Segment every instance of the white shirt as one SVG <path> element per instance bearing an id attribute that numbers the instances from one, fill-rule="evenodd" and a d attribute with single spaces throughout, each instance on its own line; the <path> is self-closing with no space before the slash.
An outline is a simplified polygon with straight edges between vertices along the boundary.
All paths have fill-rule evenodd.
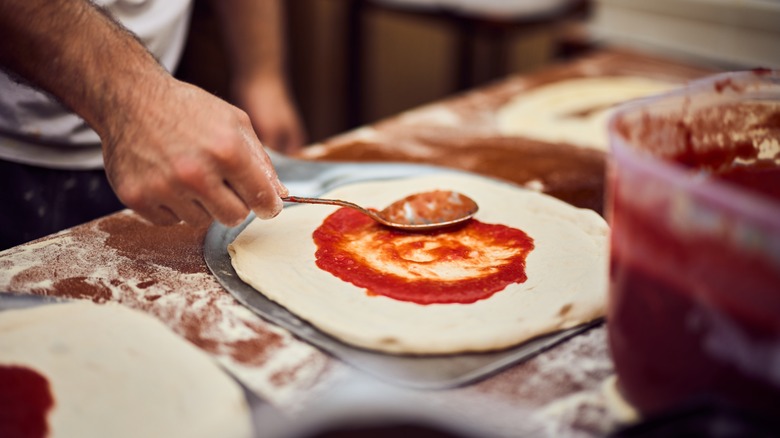
<path id="1" fill-rule="evenodd" d="M 94 169 L 103 167 L 102 153 L 99 137 L 82 119 L 65 108 L 47 94 L 16 82 L 0 70 L 0 159 L 51 168 L 72 169 Z M 181 56 L 188 28 L 192 0 L 96 0 L 97 4 L 104 6 L 116 19 L 138 36 L 153 54 L 168 71 L 173 71 Z"/>

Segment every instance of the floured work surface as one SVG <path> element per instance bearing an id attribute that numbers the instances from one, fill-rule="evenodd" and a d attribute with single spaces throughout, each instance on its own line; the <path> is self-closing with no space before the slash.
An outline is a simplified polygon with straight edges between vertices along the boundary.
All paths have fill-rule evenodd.
<path id="1" fill-rule="evenodd" d="M 611 108 L 624 100 L 665 90 L 712 73 L 706 69 L 641 54 L 615 50 L 598 52 L 593 55 L 538 71 L 528 75 L 517 76 L 405 112 L 365 127 L 336 136 L 302 151 L 299 157 L 321 161 L 349 161 L 354 162 L 389 161 L 434 164 L 499 178 L 543 192 L 577 206 L 602 212 L 604 194 L 606 115 Z"/>
<path id="2" fill-rule="evenodd" d="M 447 238 L 448 251 L 453 241 L 459 242 L 455 251 L 472 251 L 471 261 L 451 260 L 438 264 L 416 263 L 445 276 L 445 296 L 453 296 L 452 285 L 465 285 L 454 302 L 439 298 L 390 297 L 343 280 L 317 266 L 312 232 L 334 211 L 333 207 L 311 206 L 290 207 L 272 222 L 256 221 L 230 248 L 242 277 L 269 296 L 265 297 L 244 283 L 231 268 L 229 258 L 218 246 L 229 244 L 242 229 L 211 229 L 206 239 L 206 261 L 226 288 L 256 312 L 358 367 L 395 382 L 418 387 L 440 387 L 464 383 L 529 356 L 597 322 L 603 311 L 606 282 L 606 224 L 592 211 L 577 209 L 550 197 L 480 177 L 460 174 L 363 183 L 345 187 L 334 194 L 371 206 L 379 206 L 404 193 L 436 187 L 452 188 L 476 199 L 480 206 L 475 223 L 443 235 L 455 234 L 456 238 Z M 503 237 L 527 233 L 530 242 L 521 272 L 527 279 L 511 274 L 512 279 L 479 296 L 469 296 L 469 277 L 482 268 L 493 273 L 491 281 L 501 276 L 501 266 L 513 257 L 494 240 L 490 248 L 479 246 L 481 241 L 471 241 L 472 225 L 482 234 L 486 228 L 497 227 Z M 392 278 L 398 279 L 409 265 L 391 266 L 376 258 L 377 248 L 360 248 L 364 244 L 371 246 L 374 235 L 369 233 L 362 243 L 358 238 L 354 252 L 371 255 L 366 263 L 375 265 L 378 272 L 397 272 Z M 437 245 L 436 236 L 404 236 L 393 251 L 402 251 L 405 247 Z M 414 257 L 427 257 L 443 248 L 430 248 L 429 254 L 414 253 Z M 416 356 L 382 353 L 410 353 Z M 421 283 L 411 283 L 412 290 Z"/>

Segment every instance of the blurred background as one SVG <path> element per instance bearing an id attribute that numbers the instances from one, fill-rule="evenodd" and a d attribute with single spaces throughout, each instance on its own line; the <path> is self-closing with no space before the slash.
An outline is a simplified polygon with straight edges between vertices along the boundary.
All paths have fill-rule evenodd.
<path id="1" fill-rule="evenodd" d="M 347 130 L 512 74 L 528 73 L 552 63 L 575 58 L 603 45 L 625 46 L 716 69 L 736 69 L 760 67 L 780 67 L 780 1 L 771 0 L 501 0 L 286 0 L 288 62 L 291 83 L 312 143 Z M 227 72 L 216 22 L 207 0 L 196 0 L 189 40 L 177 76 L 227 99 Z"/>

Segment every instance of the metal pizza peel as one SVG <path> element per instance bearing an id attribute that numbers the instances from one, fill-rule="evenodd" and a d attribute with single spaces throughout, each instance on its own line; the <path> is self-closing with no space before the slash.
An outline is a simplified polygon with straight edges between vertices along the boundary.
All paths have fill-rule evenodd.
<path id="1" fill-rule="evenodd" d="M 535 338 L 510 348 L 491 352 L 427 356 L 389 354 L 352 346 L 330 336 L 266 297 L 240 279 L 232 266 L 227 247 L 253 219 L 255 215 L 251 214 L 238 226 L 228 227 L 215 222 L 209 229 L 204 241 L 204 257 L 207 265 L 222 286 L 241 303 L 265 320 L 288 330 L 302 340 L 317 347 L 348 364 L 385 382 L 410 388 L 427 389 L 440 389 L 459 386 L 482 379 L 509 366 L 526 360 L 570 338 L 602 323 L 600 319 L 575 327 Z M 434 166 L 399 163 L 374 163 L 318 162 L 293 159 L 270 153 L 280 179 L 290 191 L 303 196 L 317 196 L 339 186 L 356 182 L 385 180 L 432 174 L 463 174 L 467 172 Z"/>

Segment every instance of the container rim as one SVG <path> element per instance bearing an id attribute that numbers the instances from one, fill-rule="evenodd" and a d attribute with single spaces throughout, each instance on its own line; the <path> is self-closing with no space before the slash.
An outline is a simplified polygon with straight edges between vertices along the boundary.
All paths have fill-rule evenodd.
<path id="1" fill-rule="evenodd" d="M 738 214 L 742 217 L 776 230 L 780 233 L 780 202 L 770 202 L 768 198 L 717 178 L 701 178 L 681 164 L 664 159 L 630 145 L 627 140 L 616 129 L 617 122 L 624 116 L 642 111 L 655 103 L 675 98 L 690 97 L 707 92 L 713 92 L 721 81 L 729 80 L 752 91 L 769 92 L 771 99 L 780 103 L 780 70 L 754 70 L 722 73 L 695 80 L 681 88 L 664 93 L 634 100 L 620 105 L 610 117 L 608 123 L 610 138 L 611 160 L 616 167 L 622 162 L 627 163 L 629 167 L 657 176 L 660 180 L 680 188 L 711 205 Z M 722 93 L 724 103 L 747 94 L 735 93 Z"/>

